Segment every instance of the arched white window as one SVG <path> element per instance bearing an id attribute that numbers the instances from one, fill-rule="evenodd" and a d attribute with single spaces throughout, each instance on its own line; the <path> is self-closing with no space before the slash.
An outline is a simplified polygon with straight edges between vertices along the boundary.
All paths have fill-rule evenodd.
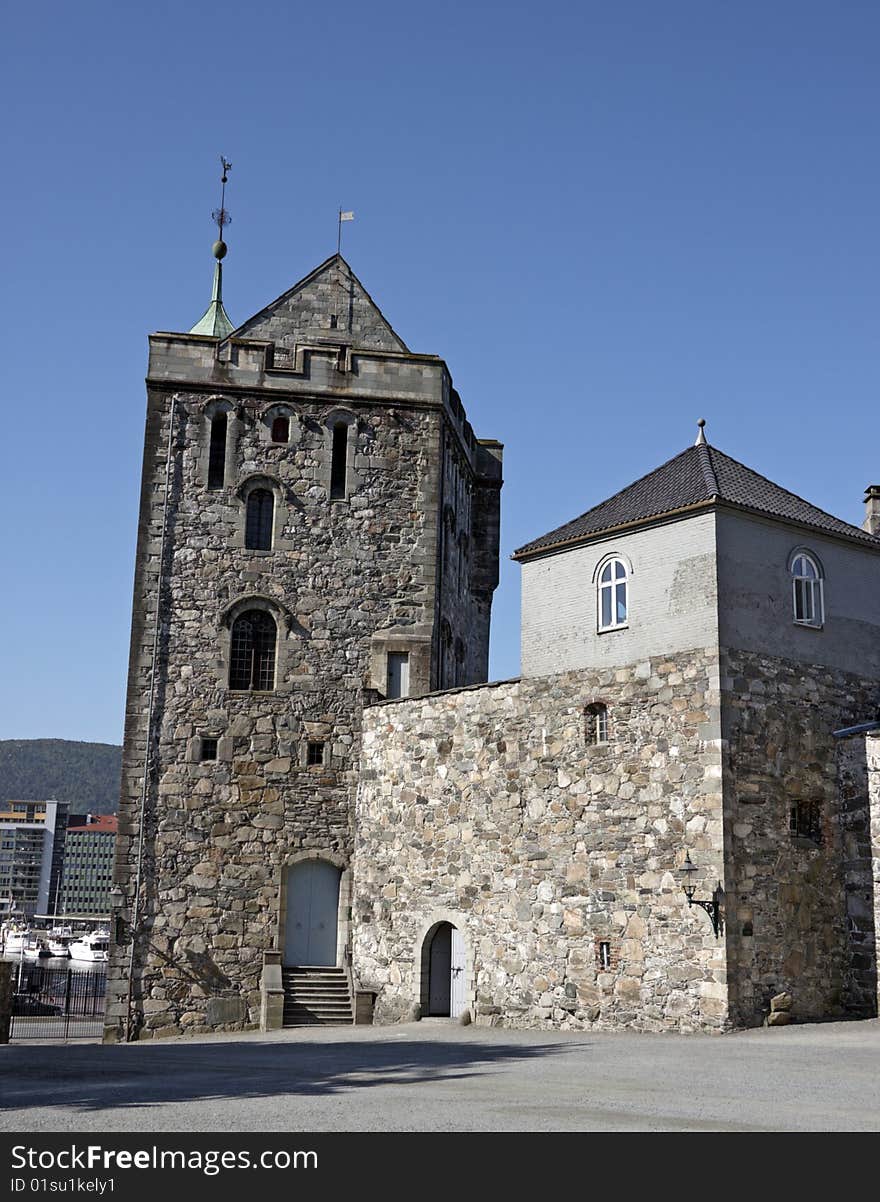
<path id="1" fill-rule="evenodd" d="M 602 631 L 626 626 L 628 622 L 628 581 L 626 564 L 619 558 L 612 558 L 603 567 L 599 575 L 598 590 L 598 630 Z"/>
<path id="2" fill-rule="evenodd" d="M 793 594 L 793 617 L 796 624 L 821 627 L 824 621 L 823 579 L 818 564 L 810 555 L 804 552 L 798 552 L 793 559 L 791 567 Z"/>

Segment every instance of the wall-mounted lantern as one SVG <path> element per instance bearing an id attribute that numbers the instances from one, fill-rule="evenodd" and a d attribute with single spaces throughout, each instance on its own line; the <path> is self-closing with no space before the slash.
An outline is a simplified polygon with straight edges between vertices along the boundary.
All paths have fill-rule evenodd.
<path id="1" fill-rule="evenodd" d="M 698 868 L 692 863 L 688 850 L 683 864 L 679 870 L 682 876 L 682 883 L 689 907 L 696 905 L 704 909 L 711 919 L 716 938 L 720 937 L 724 926 L 722 909 L 723 903 L 723 891 L 720 884 L 717 885 L 710 899 L 698 899 L 694 896 L 696 889 L 694 878 Z"/>

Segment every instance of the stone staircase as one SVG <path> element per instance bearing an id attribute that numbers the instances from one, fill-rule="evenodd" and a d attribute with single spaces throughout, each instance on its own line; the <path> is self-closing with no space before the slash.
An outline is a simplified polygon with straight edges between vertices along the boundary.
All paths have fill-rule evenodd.
<path id="1" fill-rule="evenodd" d="M 282 977 L 284 992 L 283 1027 L 309 1026 L 351 1025 L 353 1021 L 352 1001 L 348 979 L 344 969 L 324 967 L 282 968 Z"/>

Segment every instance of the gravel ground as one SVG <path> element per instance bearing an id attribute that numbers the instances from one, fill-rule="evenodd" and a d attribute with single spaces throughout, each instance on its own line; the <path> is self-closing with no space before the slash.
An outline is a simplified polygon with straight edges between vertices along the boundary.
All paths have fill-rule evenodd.
<path id="1" fill-rule="evenodd" d="M 1 1048 L 0 1131 L 148 1132 L 169 1131 L 691 1131 L 880 1130 L 879 1021 L 872 1020 L 748 1031 L 718 1037 L 513 1031 L 427 1022 L 402 1026 L 312 1029 L 181 1039 L 124 1046 L 20 1042 Z"/>

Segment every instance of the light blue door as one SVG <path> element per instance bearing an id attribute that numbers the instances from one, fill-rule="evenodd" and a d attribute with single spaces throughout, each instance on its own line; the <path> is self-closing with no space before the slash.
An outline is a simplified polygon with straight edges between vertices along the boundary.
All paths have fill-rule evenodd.
<path id="1" fill-rule="evenodd" d="M 284 963 L 289 966 L 337 966 L 337 928 L 340 869 L 324 861 L 310 859 L 291 866 L 287 871 Z"/>

